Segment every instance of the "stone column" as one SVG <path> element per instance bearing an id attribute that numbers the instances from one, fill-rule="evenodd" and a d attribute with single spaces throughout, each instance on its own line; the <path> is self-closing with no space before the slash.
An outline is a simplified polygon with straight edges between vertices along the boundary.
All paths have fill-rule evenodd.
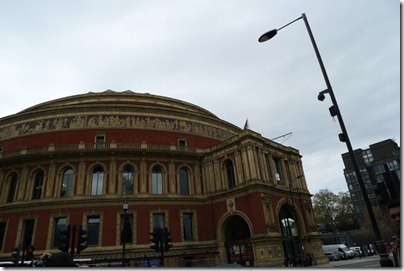
<path id="1" fill-rule="evenodd" d="M 28 188 L 28 184 L 30 183 L 28 179 L 29 177 L 29 166 L 25 163 L 23 166 L 20 179 L 18 183 L 17 184 L 17 189 L 18 193 L 17 196 L 17 200 L 23 200 L 27 197 L 26 195 Z"/>
<path id="2" fill-rule="evenodd" d="M 147 193 L 147 165 L 145 157 L 142 157 L 140 164 L 140 193 Z"/>
<path id="3" fill-rule="evenodd" d="M 76 195 L 80 195 L 79 196 L 84 194 L 84 190 L 86 171 L 86 163 L 84 158 L 80 158 L 77 175 L 76 186 Z"/>
<path id="4" fill-rule="evenodd" d="M 245 183 L 246 179 L 245 181 L 244 170 L 243 166 L 242 157 L 240 151 L 236 151 L 238 152 L 235 152 L 235 158 L 234 156 L 235 162 L 235 171 L 236 179 L 235 181 L 239 184 Z"/>
<path id="5" fill-rule="evenodd" d="M 61 183 L 56 180 L 61 178 L 56 178 L 59 176 L 55 176 L 56 166 L 54 162 L 54 160 L 51 160 L 49 165 L 49 169 L 47 177 L 46 187 L 44 197 L 48 198 L 51 197 L 59 197 L 58 190 L 60 193 L 61 186 L 56 184 Z M 55 187 L 55 190 L 52 189 Z"/>
<path id="6" fill-rule="evenodd" d="M 122 187 L 121 183 L 117 184 L 117 173 L 118 175 L 117 168 L 117 164 L 116 157 L 111 157 L 110 160 L 109 171 L 109 175 L 107 179 L 108 183 L 108 189 L 107 193 L 113 194 L 118 193 L 122 194 Z M 119 185 L 118 186 L 118 187 L 115 186 Z"/>
<path id="7" fill-rule="evenodd" d="M 176 185 L 175 185 L 177 177 L 174 160 L 172 159 L 169 160 L 168 175 L 168 186 L 167 193 L 172 194 L 176 194 L 180 192 L 178 191 L 176 191 Z M 164 177 L 163 180 L 164 182 Z M 164 185 L 163 186 L 164 188 Z"/>

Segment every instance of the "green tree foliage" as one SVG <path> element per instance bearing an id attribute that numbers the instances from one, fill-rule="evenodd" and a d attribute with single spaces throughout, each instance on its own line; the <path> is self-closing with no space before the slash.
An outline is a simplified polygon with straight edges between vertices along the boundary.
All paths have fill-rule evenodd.
<path id="1" fill-rule="evenodd" d="M 359 228 L 359 224 L 357 219 L 357 215 L 354 208 L 349 192 L 340 192 L 338 195 L 338 212 L 336 218 L 336 224 L 338 229 L 342 231 L 351 230 Z"/>
<path id="2" fill-rule="evenodd" d="M 313 203 L 315 215 L 319 224 L 325 225 L 328 230 L 336 233 L 337 230 L 343 231 L 346 230 L 351 230 L 359 228 L 358 222 L 356 218 L 356 215 L 349 192 L 341 192 L 337 195 L 327 189 L 323 189 L 313 196 Z"/>
<path id="3" fill-rule="evenodd" d="M 313 206 L 316 218 L 318 223 L 326 226 L 328 230 L 335 232 L 336 228 L 336 217 L 338 213 L 338 197 L 333 193 L 327 189 L 323 189 L 313 196 Z"/>

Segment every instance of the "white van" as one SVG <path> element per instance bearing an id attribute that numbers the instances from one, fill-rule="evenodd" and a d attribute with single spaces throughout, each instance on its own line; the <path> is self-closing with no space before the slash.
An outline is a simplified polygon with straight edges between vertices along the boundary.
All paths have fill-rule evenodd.
<path id="1" fill-rule="evenodd" d="M 338 252 L 343 254 L 345 259 L 350 259 L 354 258 L 355 254 L 355 252 L 353 251 L 345 245 L 343 244 L 332 244 L 330 245 L 324 245 L 322 246 L 323 250 L 323 252 Z"/>

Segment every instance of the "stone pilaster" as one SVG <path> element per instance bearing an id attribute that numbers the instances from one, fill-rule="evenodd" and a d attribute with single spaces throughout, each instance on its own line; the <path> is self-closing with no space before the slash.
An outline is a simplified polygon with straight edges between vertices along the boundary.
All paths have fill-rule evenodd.
<path id="1" fill-rule="evenodd" d="M 46 185 L 45 193 L 44 197 L 46 198 L 53 197 L 59 197 L 58 192 L 56 191 L 60 191 L 60 185 L 58 186 L 54 184 L 56 183 L 57 185 L 57 176 L 55 176 L 56 168 L 56 166 L 53 160 L 51 160 L 49 164 L 49 170 L 47 176 L 44 177 L 48 180 L 44 180 L 44 185 Z M 55 186 L 55 190 L 54 188 Z"/>

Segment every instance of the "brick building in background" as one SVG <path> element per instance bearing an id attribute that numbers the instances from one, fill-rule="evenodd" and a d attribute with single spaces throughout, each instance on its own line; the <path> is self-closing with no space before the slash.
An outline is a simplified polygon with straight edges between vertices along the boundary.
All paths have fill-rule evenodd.
<path id="1" fill-rule="evenodd" d="M 90 93 L 62 98 L 36 105 L 20 112 L 0 119 L 0 260 L 10 259 L 14 248 L 22 244 L 35 246 L 35 257 L 46 251 L 53 253 L 58 251 L 60 232 L 69 225 L 79 225 L 88 230 L 88 247 L 74 258 L 89 258 L 94 263 L 119 264 L 122 260 L 122 236 L 125 232 L 125 260 L 132 266 L 142 266 L 158 261 L 158 254 L 150 248 L 150 233 L 153 229 L 166 227 L 171 233 L 173 247 L 165 255 L 165 266 L 206 266 L 228 262 L 238 262 L 246 266 L 282 266 L 285 256 L 290 255 L 298 262 L 307 253 L 313 254 L 315 263 L 328 262 L 321 249 L 321 236 L 318 231 L 299 151 L 272 141 L 249 129 L 241 129 L 217 117 L 205 109 L 183 101 L 149 94 L 141 94 L 130 91 L 118 92 L 109 90 L 101 93 Z M 129 204 L 125 216 L 122 207 L 124 200 Z"/>
<path id="2" fill-rule="evenodd" d="M 375 211 L 380 214 L 375 218 L 378 219 L 379 228 L 385 240 L 390 240 L 391 236 L 388 230 L 390 222 L 389 216 L 383 218 L 383 213 L 387 214 L 386 204 L 394 198 L 400 198 L 401 169 L 400 166 L 400 148 L 397 143 L 390 139 L 388 139 L 370 145 L 368 149 L 357 149 L 353 151 L 360 170 L 362 177 L 369 199 L 371 206 L 381 212 Z M 349 153 L 343 153 L 342 158 L 345 166 L 344 170 L 344 174 L 354 207 L 358 215 L 359 223 L 365 227 L 367 210 L 351 160 Z"/>

